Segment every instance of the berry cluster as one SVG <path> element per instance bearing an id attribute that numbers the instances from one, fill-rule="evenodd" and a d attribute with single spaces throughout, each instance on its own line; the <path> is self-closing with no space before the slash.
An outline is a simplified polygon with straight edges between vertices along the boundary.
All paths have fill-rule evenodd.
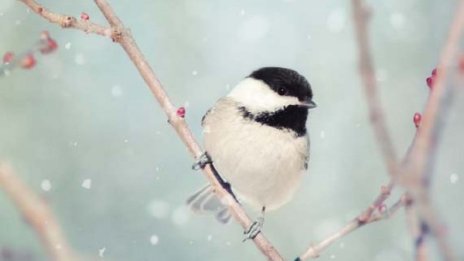
<path id="1" fill-rule="evenodd" d="M 4 74 L 8 71 L 18 66 L 24 69 L 31 69 L 37 64 L 36 55 L 38 53 L 45 55 L 49 54 L 55 51 L 58 47 L 57 43 L 50 35 L 47 31 L 43 31 L 40 35 L 39 41 L 29 50 L 25 52 L 20 54 L 16 54 L 10 51 L 5 53 L 2 60 L 3 64 L 0 64 L 0 76 Z"/>

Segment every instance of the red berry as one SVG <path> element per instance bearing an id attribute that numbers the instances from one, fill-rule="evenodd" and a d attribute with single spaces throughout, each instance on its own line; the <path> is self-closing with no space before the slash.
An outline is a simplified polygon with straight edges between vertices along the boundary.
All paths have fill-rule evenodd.
<path id="1" fill-rule="evenodd" d="M 430 76 L 432 77 L 428 77 L 426 80 L 427 85 L 431 90 L 433 87 L 435 78 L 433 77 L 435 76 Z"/>
<path id="2" fill-rule="evenodd" d="M 11 62 L 14 58 L 14 53 L 12 52 L 6 52 L 3 57 L 3 63 L 6 64 Z"/>
<path id="3" fill-rule="evenodd" d="M 415 123 L 416 128 L 418 128 L 421 122 L 422 116 L 421 114 L 416 112 L 414 115 L 413 119 L 414 125 Z"/>
<path id="4" fill-rule="evenodd" d="M 40 48 L 40 52 L 43 54 L 47 54 L 52 52 L 58 48 L 58 44 L 57 43 L 54 39 L 50 38 L 47 39 L 43 41 L 43 43 L 44 46 Z"/>
<path id="5" fill-rule="evenodd" d="M 82 12 L 80 16 L 81 19 L 86 21 L 90 19 L 88 18 L 90 18 L 88 14 L 84 12 Z"/>
<path id="6" fill-rule="evenodd" d="M 33 54 L 27 54 L 21 61 L 20 66 L 25 69 L 30 69 L 34 67 L 36 63 L 36 60 Z"/>
<path id="7" fill-rule="evenodd" d="M 186 111 L 184 107 L 179 107 L 177 110 L 176 114 L 178 114 L 176 115 L 182 118 L 186 117 L 185 116 Z"/>
<path id="8" fill-rule="evenodd" d="M 42 31 L 40 35 L 41 45 L 42 45 L 39 50 L 43 54 L 47 54 L 52 52 L 58 48 L 58 46 L 57 42 L 53 39 L 51 37 L 48 31 Z"/>

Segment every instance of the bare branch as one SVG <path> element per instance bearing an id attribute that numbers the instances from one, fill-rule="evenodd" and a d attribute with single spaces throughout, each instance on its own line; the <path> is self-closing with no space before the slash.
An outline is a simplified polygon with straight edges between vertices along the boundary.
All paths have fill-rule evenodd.
<path id="1" fill-rule="evenodd" d="M 111 26 L 111 30 L 92 24 L 93 32 L 106 36 L 110 33 L 112 40 L 120 44 L 131 60 L 168 117 L 168 121 L 173 127 L 194 158 L 199 158 L 202 153 L 201 148 L 196 141 L 183 118 L 176 115 L 176 108 L 172 103 L 157 77 L 140 50 L 133 38 L 107 2 L 104 0 L 95 0 L 95 2 Z M 246 213 L 242 208 L 234 199 L 232 195 L 227 192 L 216 178 L 211 168 L 208 164 L 203 170 L 203 172 L 214 189 L 215 193 L 222 201 L 226 203 L 232 215 L 239 224 L 245 229 L 249 228 L 252 222 Z M 36 2 L 31 0 L 22 0 L 22 2 L 29 6 L 37 13 L 49 21 L 66 27 L 70 27 L 80 29 L 86 32 L 89 27 L 81 21 L 78 21 L 74 18 L 53 13 L 45 9 Z M 259 233 L 253 240 L 260 251 L 270 260 L 284 260 L 274 247 L 265 237 L 263 233 Z"/>
<path id="2" fill-rule="evenodd" d="M 355 27 L 356 36 L 359 55 L 360 71 L 369 111 L 370 120 L 385 163 L 389 174 L 392 179 L 396 179 L 399 172 L 398 160 L 395 152 L 390 134 L 389 134 L 382 108 L 381 101 L 379 97 L 374 68 L 370 52 L 368 28 L 369 11 L 362 0 L 352 0 L 353 16 Z"/>
<path id="3" fill-rule="evenodd" d="M 411 150 L 410 156 L 406 162 L 406 170 L 409 175 L 402 177 L 401 184 L 410 190 L 415 202 L 418 214 L 421 219 L 436 238 L 442 255 L 445 260 L 455 260 L 456 258 L 448 242 L 441 222 L 438 214 L 432 205 L 429 194 L 429 189 L 430 181 L 433 171 L 433 166 L 436 160 L 437 144 L 444 125 L 444 119 L 451 104 L 450 100 L 454 90 L 446 83 L 449 72 L 449 68 L 455 61 L 457 54 L 457 50 L 464 27 L 464 1 L 459 1 L 459 5 L 456 10 L 454 18 L 450 28 L 447 40 L 442 52 L 438 68 L 437 77 L 427 102 L 417 136 L 415 144 Z"/>
<path id="4" fill-rule="evenodd" d="M 84 31 L 84 32 L 91 33 L 107 37 L 112 37 L 112 32 L 111 28 L 102 26 L 91 22 L 87 20 L 82 20 L 72 16 L 62 14 L 54 13 L 50 11 L 35 1 L 33 0 L 19 0 L 26 5 L 33 11 L 47 20 L 52 23 L 57 24 L 64 28 L 72 28 Z"/>
<path id="5" fill-rule="evenodd" d="M 376 212 L 370 216 L 368 220 L 364 221 L 360 221 L 358 216 L 353 219 L 342 228 L 330 236 L 316 244 L 314 244 L 306 250 L 306 252 L 295 260 L 304 260 L 312 258 L 318 258 L 321 252 L 341 238 L 344 237 L 355 230 L 360 228 L 367 224 L 373 223 L 382 220 L 388 219 L 395 215 L 402 207 L 408 204 L 409 199 L 405 194 L 389 208 L 385 210 Z"/>
<path id="6" fill-rule="evenodd" d="M 40 238 L 42 245 L 46 248 L 51 259 L 58 261 L 71 261 L 78 260 L 65 238 L 57 221 L 54 215 L 46 203 L 20 180 L 18 176 L 15 175 L 11 167 L 4 163 L 0 163 L 0 186 L 11 199 L 19 210 L 24 218 L 34 229 Z"/>

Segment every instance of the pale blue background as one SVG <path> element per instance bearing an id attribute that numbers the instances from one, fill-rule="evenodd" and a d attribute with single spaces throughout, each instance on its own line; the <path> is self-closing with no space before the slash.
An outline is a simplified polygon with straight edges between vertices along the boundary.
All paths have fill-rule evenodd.
<path id="1" fill-rule="evenodd" d="M 97 258 L 99 249 L 105 248 L 105 260 L 265 260 L 252 243 L 241 243 L 242 231 L 238 224 L 220 225 L 211 218 L 191 215 L 184 207 L 185 198 L 205 183 L 205 178 L 190 169 L 192 160 L 166 121 L 165 116 L 121 48 L 107 39 L 74 30 L 63 30 L 30 13 L 18 0 L 0 0 L 0 53 L 25 50 L 33 44 L 42 30 L 48 30 L 61 46 L 57 53 L 39 58 L 37 67 L 30 71 L 18 70 L 0 80 L 0 159 L 10 161 L 24 180 L 51 205 L 72 245 L 81 252 Z M 368 121 L 365 102 L 357 69 L 357 56 L 349 1 L 258 0 L 254 1 L 195 1 L 191 0 L 133 1 L 112 1 L 115 9 L 132 33 L 175 103 L 187 107 L 187 119 L 196 137 L 201 138 L 200 118 L 214 102 L 254 69 L 267 65 L 291 67 L 306 76 L 312 84 L 319 107 L 311 112 L 309 126 L 312 142 L 310 167 L 301 189 L 290 204 L 266 216 L 265 233 L 286 258 L 293 259 L 311 243 L 323 238 L 339 228 L 370 203 L 388 178 Z M 421 111 L 428 95 L 425 79 L 437 62 L 457 1 L 394 0 L 390 1 L 373 1 L 372 48 L 378 74 L 378 82 L 389 125 L 399 156 L 405 152 L 415 131 L 412 121 L 413 112 Z M 464 161 L 462 156 L 464 123 L 464 98 L 459 88 L 447 121 L 433 184 L 433 199 L 447 223 L 451 242 L 457 249 L 460 259 L 464 259 L 463 236 Z M 319 260 L 412 260 L 412 244 L 402 212 L 392 220 L 368 226 L 344 238 L 325 251 Z M 37 260 L 47 260 L 39 240 L 0 190 L 0 246 L 30 254 Z M 43 4 L 52 10 L 77 16 L 84 10 L 94 22 L 105 23 L 93 1 L 44 1 Z M 49 180 L 52 187 L 47 193 L 40 188 L 43 180 Z M 93 180 L 90 190 L 80 186 L 85 179 Z M 155 246 L 149 242 L 154 234 L 160 240 Z"/>

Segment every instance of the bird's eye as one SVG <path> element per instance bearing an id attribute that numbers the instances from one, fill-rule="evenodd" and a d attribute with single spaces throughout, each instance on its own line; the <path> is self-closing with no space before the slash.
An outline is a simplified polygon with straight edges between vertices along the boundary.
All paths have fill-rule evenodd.
<path id="1" fill-rule="evenodd" d="M 282 87 L 278 89 L 278 94 L 282 96 L 286 94 L 287 94 L 287 90 L 284 88 Z"/>

